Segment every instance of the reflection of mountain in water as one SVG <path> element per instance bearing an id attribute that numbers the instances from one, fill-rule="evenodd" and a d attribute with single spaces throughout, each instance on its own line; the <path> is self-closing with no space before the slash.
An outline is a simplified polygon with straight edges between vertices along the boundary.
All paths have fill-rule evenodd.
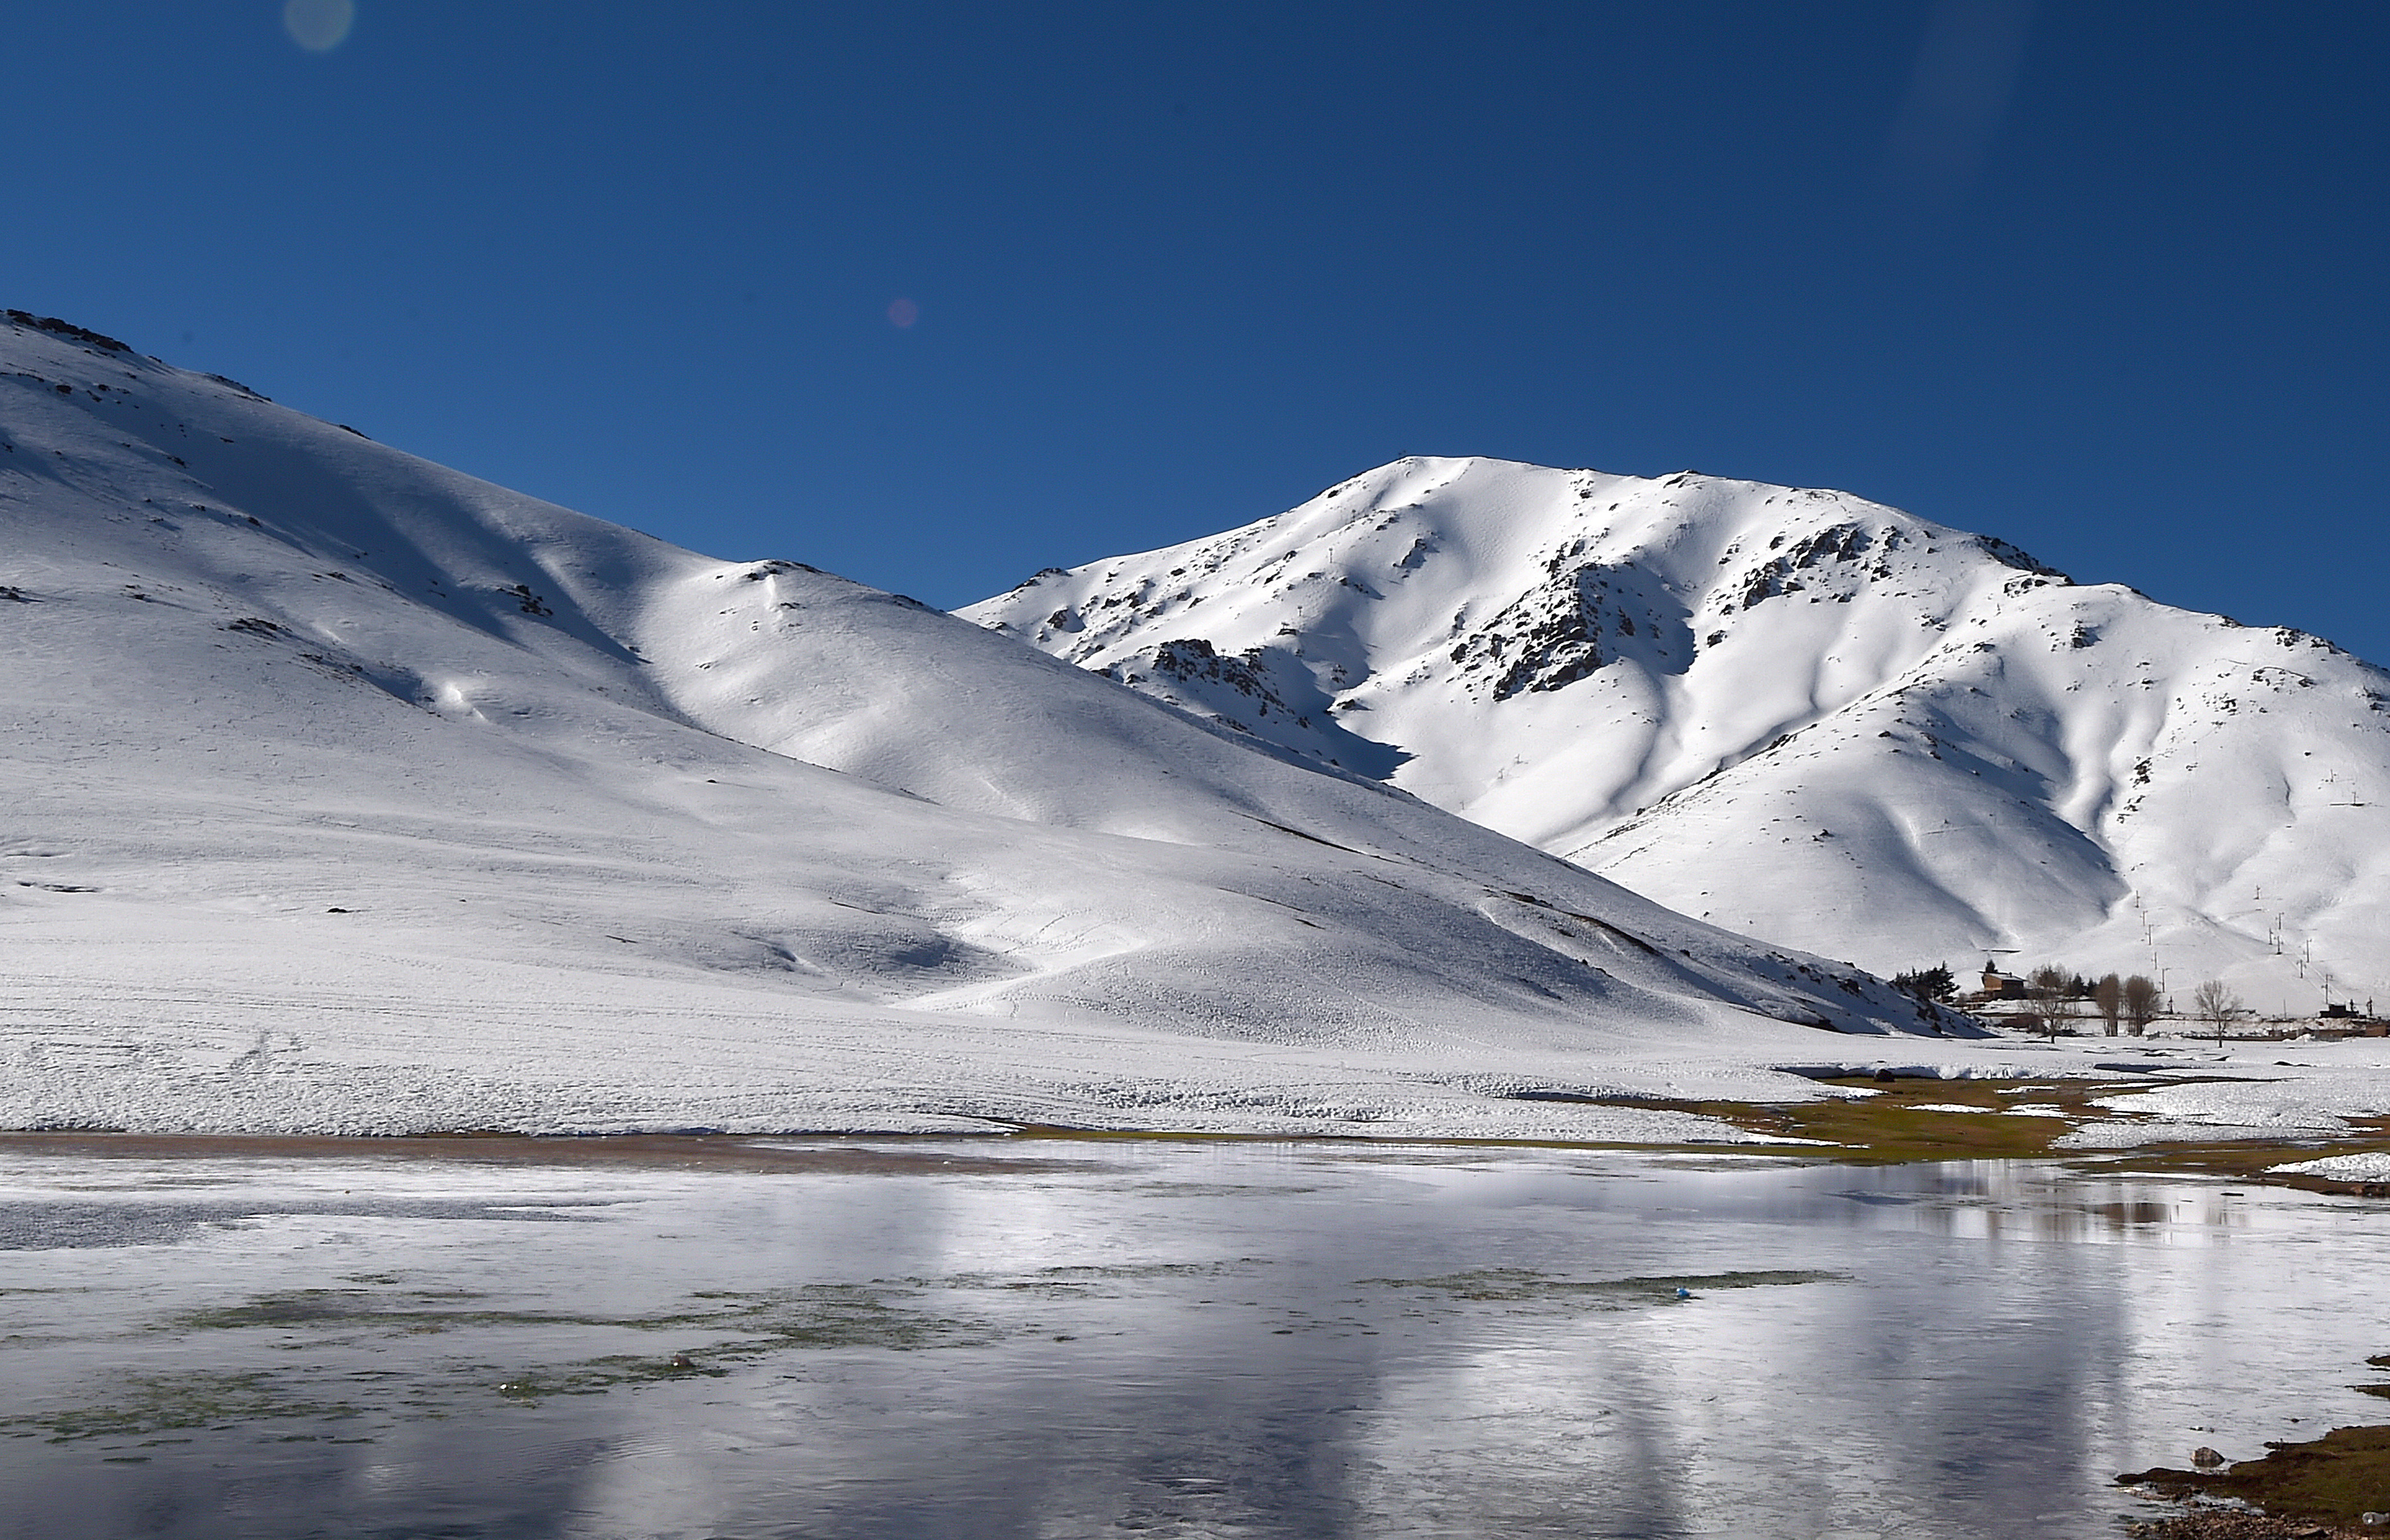
<path id="1" fill-rule="evenodd" d="M 110 1162 L 111 1201 L 213 1214 L 232 1189 L 252 1217 L 238 1249 L 192 1226 L 78 1274 L 71 1252 L 41 1255 L 50 1293 L 0 1292 L 0 1331 L 17 1334 L 13 1428 L 71 1436 L 11 1441 L 12 1496 L 27 1532 L 215 1534 L 229 1512 L 257 1539 L 397 1528 L 434 1512 L 464 1534 L 1459 1535 L 1903 1533 L 2104 1534 L 2122 1505 L 2113 1473 L 2183 1457 L 2190 1437 L 2237 1452 L 2365 1403 L 2339 1384 L 2367 1345 L 2365 1237 L 2315 1200 L 1997 1164 L 1831 1169 L 1525 1151 L 1380 1154 L 1265 1147 L 1075 1146 L 1069 1168 L 1033 1159 L 1008 1175 L 973 1144 L 914 1147 L 981 1165 L 971 1175 L 408 1161 L 220 1162 Z M 10 1171 L 19 1206 L 88 1205 L 92 1163 L 57 1161 Z M 181 1427 L 123 1425 L 126 1414 L 200 1409 Z M 580 1222 L 522 1225 L 494 1216 L 557 1206 Z M 130 1373 L 98 1344 L 146 1343 Z"/>

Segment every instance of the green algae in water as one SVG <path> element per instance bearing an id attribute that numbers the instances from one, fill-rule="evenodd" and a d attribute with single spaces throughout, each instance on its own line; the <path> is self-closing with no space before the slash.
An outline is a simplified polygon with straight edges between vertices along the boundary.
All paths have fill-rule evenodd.
<path id="1" fill-rule="evenodd" d="M 1157 1264 L 1054 1266 L 1024 1274 L 963 1274 L 937 1279 L 922 1278 L 906 1280 L 914 1286 L 1036 1295 L 1055 1299 L 1098 1298 L 1108 1286 L 1217 1277 L 1240 1264 L 1221 1262 L 1197 1264 Z"/>
<path id="2" fill-rule="evenodd" d="M 533 1403 L 550 1395 L 602 1394 L 617 1387 L 683 1380 L 725 1378 L 728 1369 L 700 1361 L 688 1354 L 678 1354 L 663 1360 L 628 1355 L 610 1355 L 585 1361 L 577 1366 L 526 1374 L 515 1379 L 499 1380 L 494 1387 L 497 1394 L 511 1400 Z"/>
<path id="3" fill-rule="evenodd" d="M 1621 1309 L 1638 1303 L 1675 1303 L 1680 1289 L 1690 1293 L 1847 1280 L 1847 1275 L 1830 1271 L 1776 1270 L 1588 1280 L 1570 1279 L 1526 1269 L 1489 1268 L 1424 1278 L 1378 1278 L 1356 1280 L 1363 1285 L 1440 1293 L 1458 1300 L 1533 1303 L 1588 1303 Z"/>
<path id="4" fill-rule="evenodd" d="M 128 1382 L 125 1394 L 114 1402 L 0 1421 L 0 1429 L 47 1431 L 53 1444 L 108 1437 L 129 1437 L 182 1430 L 211 1430 L 239 1423 L 284 1419 L 341 1420 L 364 1415 L 363 1409 L 343 1401 L 325 1401 L 289 1392 L 263 1373 L 205 1373 L 137 1377 Z"/>
<path id="5" fill-rule="evenodd" d="M 467 1306 L 465 1303 L 484 1297 L 469 1292 L 388 1295 L 359 1290 L 303 1290 L 255 1296 L 240 1303 L 186 1313 L 161 1322 L 151 1329 L 168 1333 L 262 1328 L 366 1328 L 405 1333 L 439 1332 L 473 1328 L 686 1328 L 712 1324 L 720 1317 L 720 1311 L 677 1311 L 638 1317 Z"/>
<path id="6" fill-rule="evenodd" d="M 384 1292 L 365 1289 L 313 1289 L 276 1292 L 181 1314 L 148 1328 L 156 1332 L 363 1329 L 411 1334 L 484 1328 L 619 1328 L 630 1330 L 750 1334 L 783 1345 L 907 1349 L 988 1342 L 996 1339 L 987 1323 L 929 1315 L 901 1303 L 934 1290 L 1046 1294 L 1058 1298 L 1085 1297 L 1110 1286 L 1215 1276 L 1253 1259 L 1236 1262 L 1057 1266 L 1022 1274 L 970 1274 L 846 1284 L 816 1284 L 767 1291 L 703 1290 L 692 1292 L 680 1308 L 639 1315 L 608 1315 L 502 1308 L 474 1303 L 486 1296 L 471 1291 Z"/>
<path id="7" fill-rule="evenodd" d="M 399 1333 L 443 1332 L 475 1328 L 619 1328 L 631 1330 L 748 1334 L 790 1345 L 910 1348 L 943 1345 L 958 1339 L 983 1340 L 985 1328 L 912 1311 L 895 1302 L 919 1294 L 919 1288 L 908 1284 L 816 1285 L 763 1292 L 706 1291 L 689 1296 L 695 1306 L 641 1315 L 606 1315 L 462 1307 L 443 1302 L 479 1299 L 470 1294 L 386 1296 L 353 1290 L 309 1290 L 261 1295 L 236 1303 L 187 1313 L 152 1328 L 167 1332 L 265 1329 L 369 1328 Z"/>
<path id="8" fill-rule="evenodd" d="M 752 1363 L 791 1350 L 872 1349 L 905 1352 L 986 1345 L 1000 1340 L 1002 1334 L 987 1322 L 926 1314 L 892 1302 L 890 1290 L 870 1285 L 816 1285 L 759 1295 L 717 1293 L 705 1297 L 733 1302 L 733 1307 L 703 1317 L 709 1324 L 739 1333 L 660 1359 L 639 1355 L 611 1354 L 544 1369 L 525 1369 L 496 1380 L 495 1389 L 508 1399 L 532 1402 L 552 1395 L 601 1393 L 617 1387 L 695 1378 L 723 1378 L 729 1370 L 722 1366 Z M 617 1325 L 648 1325 L 655 1322 L 624 1320 Z"/>
<path id="9" fill-rule="evenodd" d="M 824 1284 L 753 1293 L 712 1291 L 689 1297 L 695 1306 L 643 1315 L 586 1315 L 493 1309 L 425 1308 L 426 1299 L 466 1300 L 473 1294 L 392 1297 L 352 1290 L 309 1290 L 270 1294 L 181 1316 L 160 1329 L 197 1332 L 266 1330 L 309 1333 L 311 1341 L 336 1343 L 361 1328 L 397 1334 L 488 1329 L 580 1332 L 594 1328 L 677 1332 L 693 1339 L 676 1351 L 497 1363 L 449 1361 L 409 1371 L 379 1367 L 320 1371 L 315 1378 L 340 1390 L 296 1389 L 284 1379 L 263 1372 L 146 1376 L 130 1380 L 122 1392 L 89 1405 L 0 1420 L 0 1433 L 65 1442 L 184 1430 L 223 1431 L 268 1420 L 438 1417 L 490 1392 L 532 1404 L 548 1396 L 589 1394 L 665 1381 L 725 1378 L 733 1367 L 788 1352 L 857 1349 L 906 1352 L 989 1344 L 1003 1334 L 990 1322 L 933 1313 L 914 1305 L 922 1290 L 906 1286 Z"/>
<path id="10" fill-rule="evenodd" d="M 934 1315 L 908 1308 L 897 1302 L 918 1296 L 918 1290 L 880 1286 L 822 1284 L 751 1297 L 743 1309 L 721 1320 L 735 1330 L 761 1336 L 766 1347 L 844 1348 L 866 1347 L 904 1351 L 984 1344 L 998 1340 L 1000 1334 L 990 1323 Z"/>

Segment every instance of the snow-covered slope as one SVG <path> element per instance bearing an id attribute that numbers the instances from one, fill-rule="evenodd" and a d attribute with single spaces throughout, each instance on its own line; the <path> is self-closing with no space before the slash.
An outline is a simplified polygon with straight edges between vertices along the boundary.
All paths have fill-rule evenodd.
<path id="1" fill-rule="evenodd" d="M 13 316 L 0 339 L 0 1126 L 68 1121 L 155 1127 L 719 1126 L 935 1128 L 975 1118 L 1140 1126 L 1622 1135 L 1681 1132 L 1689 1120 L 1552 1099 L 1556 1093 L 1797 1087 L 1753 1065 L 1819 1056 L 1823 1024 L 1866 1033 L 1937 1027 L 1877 981 L 1712 930 L 1395 790 L 1311 769 L 967 622 L 786 561 L 725 563 L 456 474 L 71 327 Z"/>
<path id="2" fill-rule="evenodd" d="M 2088 971 L 2166 969 L 2172 987 L 2220 973 L 2261 1008 L 2317 1008 L 2327 971 L 2336 998 L 2390 997 L 2390 675 L 2312 636 L 2169 609 L 2119 585 L 2079 586 L 2011 547 L 1842 494 L 1681 475 L 1655 481 L 1484 460 L 1409 459 L 1366 473 L 1285 514 L 1210 539 L 1040 575 L 964 615 L 1284 747 L 1397 785 L 1713 922 L 1889 971 L 1916 964 L 2057 961 Z"/>

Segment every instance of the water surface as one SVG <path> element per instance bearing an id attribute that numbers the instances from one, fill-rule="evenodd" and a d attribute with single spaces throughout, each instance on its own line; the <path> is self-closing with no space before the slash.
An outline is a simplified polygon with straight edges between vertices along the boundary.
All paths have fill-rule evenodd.
<path id="1" fill-rule="evenodd" d="M 1569 1151 L 1104 1141 L 821 1146 L 711 1165 L 340 1155 L 0 1153 L 0 1534 L 908 1537 L 1249 1536 L 2106 1535 L 2148 1509 L 2112 1484 L 2114 1473 L 2384 1418 L 2360 1360 L 2390 1345 L 2375 1284 L 2382 1222 L 2360 1202 L 2198 1181 L 2074 1176 L 2052 1165 L 1994 1162 L 1870 1168 Z"/>

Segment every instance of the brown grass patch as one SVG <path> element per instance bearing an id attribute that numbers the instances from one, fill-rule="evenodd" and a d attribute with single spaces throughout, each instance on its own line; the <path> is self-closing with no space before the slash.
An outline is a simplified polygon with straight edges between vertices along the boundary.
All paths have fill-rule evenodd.
<path id="1" fill-rule="evenodd" d="M 2158 1174 L 2190 1173 L 2371 1197 L 2390 1197 L 2390 1183 L 2357 1183 L 2268 1173 L 2270 1166 L 2329 1155 L 2390 1150 L 2390 1117 L 2352 1119 L 2348 1136 L 2292 1142 L 2156 1140 L 2144 1147 L 2085 1151 L 2059 1148 L 2057 1141 L 2082 1123 L 2131 1119 L 2096 1102 L 2145 1087 L 2147 1083 L 2065 1079 L 2012 1081 L 1900 1079 L 1889 1082 L 1848 1076 L 1821 1083 L 1875 1093 L 1858 1097 L 1786 1104 L 1623 1099 L 1623 1104 L 1685 1111 L 1716 1119 L 1765 1138 L 1788 1140 L 1782 1150 L 1850 1164 L 1991 1159 L 2061 1159 L 2097 1162 L 2101 1170 Z M 1830 1151 L 1789 1142 L 1822 1139 L 1836 1147 Z M 2021 1115 L 2019 1106 L 2051 1110 L 2047 1115 Z M 2204 1084 L 2181 1077 L 2165 1084 Z"/>

